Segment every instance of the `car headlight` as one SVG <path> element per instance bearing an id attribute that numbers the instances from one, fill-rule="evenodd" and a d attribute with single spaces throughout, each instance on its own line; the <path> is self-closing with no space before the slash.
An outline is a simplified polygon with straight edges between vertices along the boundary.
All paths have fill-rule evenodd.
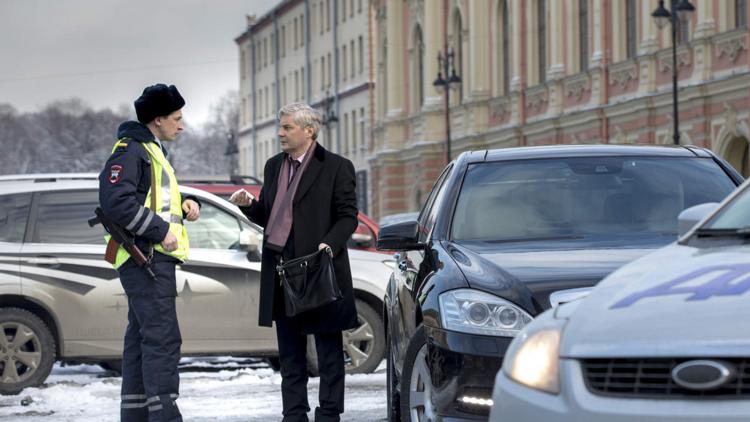
<path id="1" fill-rule="evenodd" d="M 497 336 L 514 337 L 527 324 L 532 320 L 531 316 L 518 306 L 504 299 L 481 291 L 469 289 L 460 289 L 442 293 L 439 297 L 439 301 L 442 324 L 445 329 L 468 333 Z"/>
<path id="2" fill-rule="evenodd" d="M 502 369 L 507 376 L 513 380 L 528 387 L 557 395 L 560 391 L 559 374 L 559 350 L 562 325 L 555 321 L 550 324 L 542 324 L 538 327 L 530 327 L 514 339 L 505 355 Z"/>

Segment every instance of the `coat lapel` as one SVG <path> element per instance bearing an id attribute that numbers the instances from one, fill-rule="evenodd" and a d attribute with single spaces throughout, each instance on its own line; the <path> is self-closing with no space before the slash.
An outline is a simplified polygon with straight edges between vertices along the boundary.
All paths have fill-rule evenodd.
<path id="1" fill-rule="evenodd" d="M 271 210 L 274 202 L 278 187 L 278 180 L 279 174 L 281 170 L 281 163 L 283 163 L 283 154 L 282 159 L 278 160 L 274 165 L 274 171 L 272 171 L 272 180 L 266 181 L 264 185 L 268 188 L 267 192 L 265 193 L 266 197 L 265 200 L 267 203 L 266 209 L 268 210 L 268 214 L 270 217 Z"/>
<path id="2" fill-rule="evenodd" d="M 323 163 L 325 156 L 325 151 L 322 146 L 318 144 L 315 149 L 314 154 L 315 154 L 304 173 L 302 174 L 299 186 L 295 195 L 293 203 L 296 204 L 301 199 L 314 183 L 323 167 Z"/>

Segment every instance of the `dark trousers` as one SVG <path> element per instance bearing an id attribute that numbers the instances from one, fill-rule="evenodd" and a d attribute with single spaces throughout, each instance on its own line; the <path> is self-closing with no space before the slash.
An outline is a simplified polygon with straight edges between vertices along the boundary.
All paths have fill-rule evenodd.
<path id="1" fill-rule="evenodd" d="M 276 317 L 276 324 L 282 380 L 283 422 L 308 422 L 307 413 L 310 409 L 308 402 L 307 385 L 308 379 L 306 353 L 307 343 L 307 336 L 301 332 L 294 319 L 281 315 Z M 345 377 L 344 358 L 341 332 L 315 334 L 315 339 L 320 377 L 319 406 L 315 410 L 315 422 L 340 421 L 340 415 L 344 410 L 344 385 Z"/>
<path id="2" fill-rule="evenodd" d="M 181 336 L 177 319 L 175 303 L 176 294 L 175 267 L 176 261 L 163 258 L 151 264 L 157 279 L 150 278 L 145 271 L 128 261 L 119 268 L 120 278 L 128 299 L 128 325 L 125 333 L 122 368 L 121 409 L 121 422 L 182 422 L 182 417 L 175 402 L 179 393 L 179 380 L 178 365 L 180 357 Z"/>
<path id="3" fill-rule="evenodd" d="M 307 413 L 310 409 L 308 402 L 307 386 L 308 378 L 306 353 L 307 349 L 307 335 L 303 334 L 294 317 L 286 317 L 284 310 L 283 289 L 279 285 L 277 276 L 275 288 L 273 312 L 276 325 L 282 380 L 283 422 L 308 422 Z M 315 422 L 336 422 L 340 420 L 340 414 L 344 412 L 344 393 L 345 371 L 342 336 L 340 332 L 315 334 L 315 339 L 320 377 L 319 405 L 315 410 Z M 295 258 L 293 233 L 291 233 L 281 254 L 286 259 Z"/>

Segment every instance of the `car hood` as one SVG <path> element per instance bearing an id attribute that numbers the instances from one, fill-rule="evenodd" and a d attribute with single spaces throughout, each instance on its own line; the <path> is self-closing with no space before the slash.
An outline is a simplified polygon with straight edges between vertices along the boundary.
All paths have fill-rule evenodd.
<path id="1" fill-rule="evenodd" d="M 485 247 L 478 248 L 467 245 L 454 243 L 448 250 L 466 277 L 470 287 L 495 293 L 515 301 L 513 296 L 523 296 L 523 291 L 530 292 L 542 308 L 549 307 L 548 296 L 552 291 L 574 288 L 592 286 L 621 266 L 653 250 L 648 248 L 544 250 L 538 251 L 509 252 Z M 512 290 L 518 294 L 511 295 Z"/>
<path id="2" fill-rule="evenodd" d="M 729 356 L 746 355 L 750 345 L 750 259 L 750 246 L 731 246 L 708 248 L 697 248 L 674 243 L 623 267 L 605 280 L 579 305 L 566 324 L 561 345 L 561 355 L 568 357 L 610 357 Z"/>

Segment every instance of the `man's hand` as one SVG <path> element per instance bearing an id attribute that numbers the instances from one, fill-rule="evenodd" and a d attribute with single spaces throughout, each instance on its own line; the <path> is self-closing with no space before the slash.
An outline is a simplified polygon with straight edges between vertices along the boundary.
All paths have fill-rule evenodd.
<path id="1" fill-rule="evenodd" d="M 186 213 L 186 219 L 189 221 L 195 221 L 199 218 L 200 214 L 200 208 L 198 204 L 194 201 L 190 199 L 186 199 L 188 200 L 183 201 L 182 206 L 183 211 Z"/>
<path id="2" fill-rule="evenodd" d="M 319 246 L 319 250 L 322 250 L 328 248 L 330 252 L 329 253 L 331 256 L 332 258 L 332 249 L 328 244 L 324 243 L 320 243 Z"/>
<path id="3" fill-rule="evenodd" d="M 162 241 L 161 244 L 165 251 L 170 252 L 176 250 L 178 246 L 178 241 L 175 235 L 168 231 L 165 237 Z"/>
<path id="4" fill-rule="evenodd" d="M 238 206 L 249 206 L 255 198 L 255 197 L 244 189 L 239 189 L 230 196 L 229 201 Z"/>

